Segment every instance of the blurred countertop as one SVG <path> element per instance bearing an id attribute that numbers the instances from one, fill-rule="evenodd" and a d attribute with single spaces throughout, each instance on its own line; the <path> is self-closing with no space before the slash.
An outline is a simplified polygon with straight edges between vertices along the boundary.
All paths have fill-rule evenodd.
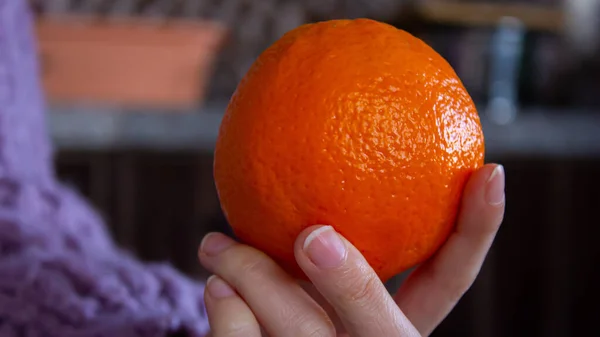
<path id="1" fill-rule="evenodd" d="M 72 107 L 50 107 L 48 118 L 50 132 L 56 147 L 62 151 L 96 151 L 119 150 L 168 151 L 212 151 L 214 146 L 222 116 L 227 102 L 207 103 L 196 111 L 184 112 L 124 112 L 117 109 Z M 520 112 L 512 123 L 505 125 L 498 125 L 482 116 L 482 123 L 486 140 L 487 157 L 510 156 L 546 156 L 560 157 L 583 156 L 600 156 L 600 113 L 581 111 L 553 111 L 545 109 L 528 109 Z"/>

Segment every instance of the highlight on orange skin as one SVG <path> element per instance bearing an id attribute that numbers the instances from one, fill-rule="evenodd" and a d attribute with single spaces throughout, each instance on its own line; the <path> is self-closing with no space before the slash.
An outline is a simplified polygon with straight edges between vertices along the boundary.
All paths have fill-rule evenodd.
<path id="1" fill-rule="evenodd" d="M 245 242 L 267 253 L 297 278 L 305 278 L 294 259 L 293 242 L 303 229 L 316 224 L 331 225 L 357 247 L 384 281 L 426 260 L 444 243 L 454 226 L 463 188 L 470 174 L 484 163 L 484 140 L 478 114 L 470 97 L 452 68 L 441 56 L 419 39 L 395 27 L 368 19 L 328 21 L 305 25 L 289 32 L 260 55 L 240 84 L 232 97 L 221 126 L 215 152 L 214 177 L 223 210 L 236 235 Z"/>

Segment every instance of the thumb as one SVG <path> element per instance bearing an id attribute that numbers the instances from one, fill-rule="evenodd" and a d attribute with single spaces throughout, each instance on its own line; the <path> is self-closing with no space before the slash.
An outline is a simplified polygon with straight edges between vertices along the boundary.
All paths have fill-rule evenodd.
<path id="1" fill-rule="evenodd" d="M 295 243 L 295 255 L 298 263 L 315 287 L 332 306 L 350 335 L 359 337 L 386 336 L 392 337 L 401 336 L 419 336 L 419 334 L 398 307 L 377 275 L 357 249 L 330 226 L 313 226 L 302 232 Z"/>

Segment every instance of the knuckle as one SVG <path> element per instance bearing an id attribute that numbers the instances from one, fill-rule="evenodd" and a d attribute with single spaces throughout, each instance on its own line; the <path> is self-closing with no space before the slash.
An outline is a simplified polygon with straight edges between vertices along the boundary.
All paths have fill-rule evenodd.
<path id="1" fill-rule="evenodd" d="M 309 329 L 303 334 L 300 336 L 315 337 L 336 337 L 336 334 L 335 329 L 332 323 L 332 325 L 324 327 L 323 326 L 319 326 L 315 328 L 311 329 Z"/>
<path id="2" fill-rule="evenodd" d="M 347 302 L 352 302 L 357 304 L 361 306 L 368 306 L 372 305 L 377 302 L 379 294 L 379 280 L 375 276 L 371 275 L 364 277 L 356 277 L 345 285 L 345 289 L 346 289 L 344 301 Z"/>
<path id="3" fill-rule="evenodd" d="M 266 275 L 271 271 L 273 267 L 270 260 L 265 258 L 259 254 L 249 254 L 242 252 L 239 259 L 237 268 L 242 276 L 247 278 L 251 280 L 255 280 L 260 279 Z"/>
<path id="4" fill-rule="evenodd" d="M 226 337 L 243 337 L 247 336 L 255 330 L 255 328 L 251 322 L 246 321 L 242 321 L 230 320 L 225 329 L 227 331 L 220 332 L 220 335 Z"/>
<path id="5" fill-rule="evenodd" d="M 298 337 L 336 337 L 336 331 L 334 326 L 330 319 L 325 315 L 320 319 L 314 319 L 314 317 L 308 317 L 296 316 L 300 317 L 295 324 L 299 327 L 296 329 Z"/>
<path id="6" fill-rule="evenodd" d="M 325 311 L 320 307 L 315 307 L 315 310 L 302 310 L 294 302 L 289 302 L 282 305 L 279 309 L 279 318 L 283 323 L 283 325 L 289 336 L 308 337 L 336 337 L 336 332 L 335 327 L 332 321 Z"/>
<path id="7" fill-rule="evenodd" d="M 235 283 L 240 287 L 244 287 L 246 285 L 255 287 L 258 286 L 271 283 L 272 282 L 267 282 L 275 277 L 274 276 L 277 272 L 277 266 L 271 259 L 260 253 L 247 249 L 242 248 L 236 255 L 235 260 L 232 264 L 231 273 L 236 280 Z"/>
<path id="8" fill-rule="evenodd" d="M 240 245 L 222 253 L 215 265 L 215 271 L 238 289 L 253 284 L 254 286 L 262 284 L 264 279 L 271 277 L 274 271 L 274 262 L 264 255 L 246 246 Z"/>

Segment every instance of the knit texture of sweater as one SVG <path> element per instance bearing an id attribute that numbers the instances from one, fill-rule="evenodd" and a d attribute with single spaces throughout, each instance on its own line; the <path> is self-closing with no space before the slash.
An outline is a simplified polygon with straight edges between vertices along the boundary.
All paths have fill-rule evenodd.
<path id="1" fill-rule="evenodd" d="M 26 0 L 0 0 L 0 336 L 53 337 L 110 337 L 133 336 L 148 337 L 178 336 L 200 337 L 207 333 L 208 327 L 203 300 L 203 285 L 190 280 L 168 265 L 142 263 L 119 248 L 114 244 L 101 217 L 79 194 L 58 182 L 53 171 L 52 150 L 46 128 L 44 99 L 40 86 L 36 45 L 34 40 L 32 16 Z"/>

